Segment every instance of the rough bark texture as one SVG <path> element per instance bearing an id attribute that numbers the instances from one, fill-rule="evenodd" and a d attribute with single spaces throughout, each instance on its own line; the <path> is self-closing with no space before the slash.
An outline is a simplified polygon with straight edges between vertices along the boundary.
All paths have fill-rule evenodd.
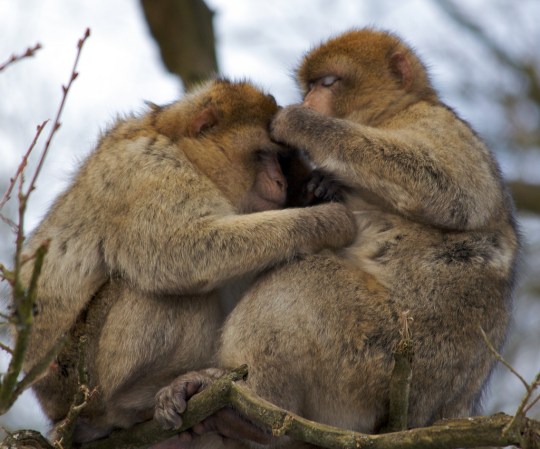
<path id="1" fill-rule="evenodd" d="M 187 90 L 201 81 L 215 74 L 218 70 L 215 49 L 215 41 L 212 21 L 213 13 L 202 0 L 141 0 L 143 10 L 152 35 L 158 44 L 161 52 L 162 59 L 170 72 L 180 76 Z"/>
<path id="2" fill-rule="evenodd" d="M 492 416 L 445 420 L 435 423 L 433 426 L 377 435 L 369 435 L 316 423 L 279 408 L 259 397 L 245 387 L 235 382 L 246 376 L 247 370 L 245 366 L 233 371 L 190 400 L 181 428 L 174 431 L 162 431 L 154 420 L 142 423 L 130 429 L 113 432 L 108 438 L 85 445 L 81 449 L 124 449 L 147 448 L 152 444 L 167 439 L 177 432 L 190 428 L 196 423 L 228 404 L 270 430 L 274 436 L 284 435 L 329 449 L 356 449 L 365 447 L 372 449 L 445 449 L 470 448 L 490 446 L 501 447 L 513 445 L 525 449 L 540 449 L 540 422 L 522 416 L 517 420 L 505 414 L 497 414 Z M 52 449 L 51 445 L 36 432 L 30 431 L 21 431 L 8 437 L 0 444 L 0 448 L 33 448 Z"/>

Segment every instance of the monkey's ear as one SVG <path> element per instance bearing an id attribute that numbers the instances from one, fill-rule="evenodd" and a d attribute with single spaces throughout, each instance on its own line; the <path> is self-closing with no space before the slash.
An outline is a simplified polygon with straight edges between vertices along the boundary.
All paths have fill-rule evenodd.
<path id="1" fill-rule="evenodd" d="M 188 135 L 191 137 L 197 137 L 209 130 L 213 127 L 218 124 L 218 115 L 216 109 L 212 106 L 207 106 L 198 114 L 195 117 L 191 122 L 188 128 Z"/>
<path id="2" fill-rule="evenodd" d="M 408 90 L 411 88 L 413 79 L 413 72 L 411 64 L 409 60 L 406 55 L 401 52 L 395 52 L 390 58 L 390 69 L 393 74 L 397 76 L 400 82 L 401 86 L 404 90 Z"/>

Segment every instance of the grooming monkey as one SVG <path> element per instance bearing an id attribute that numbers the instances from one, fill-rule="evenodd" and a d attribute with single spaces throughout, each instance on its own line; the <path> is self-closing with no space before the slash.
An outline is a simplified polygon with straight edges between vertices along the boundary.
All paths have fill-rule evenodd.
<path id="1" fill-rule="evenodd" d="M 438 419 L 478 414 L 483 390 L 495 363 L 481 335 L 480 326 L 494 346 L 500 350 L 508 330 L 519 240 L 513 215 L 513 207 L 494 158 L 472 129 L 439 99 L 418 56 L 397 37 L 386 32 L 364 29 L 345 33 L 308 52 L 297 71 L 304 98 L 303 104 L 280 109 L 271 126 L 272 138 L 306 152 L 316 165 L 329 172 L 347 186 L 346 203 L 356 214 L 359 234 L 354 244 L 337 255 L 309 255 L 264 273 L 246 294 L 226 321 L 219 352 L 220 366 L 228 368 L 247 363 L 251 369 L 246 383 L 259 395 L 277 405 L 315 421 L 368 433 L 379 432 L 387 421 L 390 377 L 394 363 L 393 354 L 400 339 L 401 313 L 409 311 L 415 348 L 408 418 L 409 427 L 429 425 Z M 184 375 L 157 395 L 156 418 L 166 426 L 178 426 L 188 396 L 212 383 L 212 376 L 202 372 Z M 226 436 L 238 437 L 234 423 L 222 421 L 219 413 L 193 428 L 199 434 L 214 430 Z M 326 190 L 327 184 L 315 179 L 308 190 Z"/>
<path id="2" fill-rule="evenodd" d="M 78 385 L 78 336 L 87 335 L 86 363 L 90 388 L 98 389 L 80 415 L 75 429 L 74 442 L 79 443 L 102 437 L 116 427 L 125 427 L 152 417 L 155 392 L 185 371 L 212 366 L 217 332 L 223 319 L 218 298 L 219 289 L 238 277 L 263 270 L 301 254 L 309 254 L 325 248 L 339 248 L 352 242 L 356 233 L 355 219 L 342 205 L 328 204 L 301 209 L 271 210 L 281 208 L 286 200 L 286 181 L 277 160 L 281 147 L 270 140 L 267 129 L 278 108 L 274 99 L 248 84 L 219 80 L 208 84 L 168 107 L 153 106 L 150 113 L 118 121 L 103 137 L 76 175 L 71 186 L 59 197 L 26 245 L 25 254 L 32 255 L 41 242 L 51 239 L 39 281 L 36 315 L 24 366 L 28 371 L 47 353 L 62 334 L 70 334 L 67 348 L 56 358 L 56 367 L 52 369 L 33 387 L 48 417 L 56 424 L 65 418 Z M 34 263 L 27 262 L 23 274 L 28 280 Z"/>

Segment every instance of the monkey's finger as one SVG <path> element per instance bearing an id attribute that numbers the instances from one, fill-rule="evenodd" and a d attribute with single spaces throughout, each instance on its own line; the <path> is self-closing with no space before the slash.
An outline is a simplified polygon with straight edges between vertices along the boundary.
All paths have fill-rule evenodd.
<path id="1" fill-rule="evenodd" d="M 154 419 L 165 429 L 177 428 L 183 423 L 180 415 L 187 408 L 186 391 L 187 385 L 184 383 L 175 383 L 173 384 L 161 389 L 156 395 L 155 404 Z"/>
<path id="2" fill-rule="evenodd" d="M 341 202 L 344 200 L 344 196 L 342 187 L 339 183 L 335 182 L 334 182 L 329 185 L 329 186 L 324 199 L 329 200 L 327 201 Z"/>
<path id="3" fill-rule="evenodd" d="M 165 429 L 172 429 L 179 428 L 182 424 L 182 419 L 180 415 L 171 407 L 161 407 L 155 409 L 154 419 Z"/>
<path id="4" fill-rule="evenodd" d="M 314 194 L 317 198 L 326 199 L 328 196 L 329 184 L 327 183 L 322 183 L 315 189 Z"/>
<path id="5" fill-rule="evenodd" d="M 310 178 L 307 184 L 306 183 L 306 188 L 307 192 L 311 193 L 315 192 L 322 182 L 323 182 L 324 176 L 321 172 L 315 171 L 313 171 L 310 176 Z"/>

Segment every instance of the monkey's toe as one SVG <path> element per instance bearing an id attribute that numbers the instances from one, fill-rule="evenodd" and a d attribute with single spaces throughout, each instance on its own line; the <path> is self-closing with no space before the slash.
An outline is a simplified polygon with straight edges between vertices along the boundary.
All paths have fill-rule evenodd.
<path id="1" fill-rule="evenodd" d="M 186 390 L 184 384 L 173 384 L 161 389 L 156 395 L 154 418 L 164 429 L 174 429 L 179 428 L 182 424 L 181 414 L 185 411 L 187 404 Z"/>

